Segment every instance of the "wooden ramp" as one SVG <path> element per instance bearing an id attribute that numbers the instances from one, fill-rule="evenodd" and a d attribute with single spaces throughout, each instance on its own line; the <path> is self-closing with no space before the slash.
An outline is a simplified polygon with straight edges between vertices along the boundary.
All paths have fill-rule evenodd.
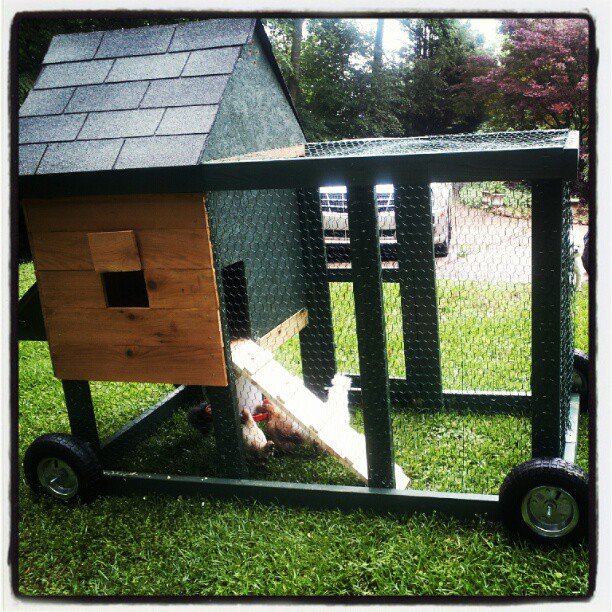
<path id="1" fill-rule="evenodd" d="M 365 436 L 348 426 L 340 428 L 337 421 L 329 419 L 330 410 L 327 405 L 305 387 L 302 380 L 288 372 L 282 365 L 275 361 L 272 353 L 250 340 L 238 340 L 231 343 L 233 365 L 238 373 L 244 376 L 260 389 L 262 393 L 290 418 L 298 422 L 317 442 L 326 451 L 335 457 L 367 484 L 368 476 Z M 396 489 L 406 489 L 410 484 L 410 480 L 396 463 L 395 470 Z"/>

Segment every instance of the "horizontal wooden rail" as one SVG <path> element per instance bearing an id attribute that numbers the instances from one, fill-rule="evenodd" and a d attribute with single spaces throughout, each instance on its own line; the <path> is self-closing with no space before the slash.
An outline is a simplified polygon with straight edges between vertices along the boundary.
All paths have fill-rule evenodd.
<path id="1" fill-rule="evenodd" d="M 556 147 L 479 151 L 433 152 L 426 153 L 359 156 L 302 157 L 291 159 L 237 161 L 233 162 L 210 162 L 194 166 L 115 170 L 23 176 L 19 177 L 19 198 L 78 195 L 153 193 L 196 193 L 217 190 L 275 189 L 300 188 L 342 184 L 365 185 L 414 182 L 464 182 L 488 180 L 574 179 L 577 173 L 578 147 Z"/>
<path id="2" fill-rule="evenodd" d="M 444 406 L 475 410 L 494 410 L 499 412 L 510 411 L 529 411 L 531 407 L 531 397 L 530 393 L 507 391 L 459 390 L 450 389 L 443 391 Z M 391 402 L 395 410 L 402 410 L 403 407 L 410 408 L 409 399 L 409 384 L 405 378 L 389 377 L 389 385 Z M 358 405 L 361 401 L 361 385 L 360 376 L 355 374 L 349 374 L 352 383 L 349 395 L 349 400 L 352 405 Z"/>
<path id="3" fill-rule="evenodd" d="M 158 474 L 105 471 L 103 483 L 105 494 L 124 495 L 137 493 L 154 492 L 175 495 L 204 495 L 227 499 L 250 499 L 265 503 L 276 503 L 293 506 L 297 505 L 318 508 L 337 508 L 348 511 L 362 509 L 383 513 L 391 512 L 396 513 L 431 512 L 471 519 L 475 514 L 486 515 L 492 518 L 498 518 L 498 497 L 494 495 L 471 494 L 329 485 L 322 485 L 239 479 L 223 479 L 208 477 L 180 476 Z"/>

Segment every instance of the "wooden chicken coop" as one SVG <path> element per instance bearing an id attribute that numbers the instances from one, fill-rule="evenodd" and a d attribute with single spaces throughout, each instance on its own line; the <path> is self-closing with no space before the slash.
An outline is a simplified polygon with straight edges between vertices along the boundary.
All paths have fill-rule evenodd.
<path id="1" fill-rule="evenodd" d="M 299 269 L 301 256 L 287 230 L 299 231 L 296 207 L 285 226 L 270 224 L 253 237 L 251 218 L 258 213 L 245 202 L 242 207 L 231 206 L 214 194 L 182 192 L 178 182 L 175 194 L 22 198 L 55 376 L 65 380 L 135 381 L 195 385 L 227 385 L 213 250 L 207 216 L 207 207 L 220 234 L 227 223 L 239 228 L 240 240 L 216 245 L 216 261 L 235 302 L 241 299 L 259 307 L 250 309 L 248 336 L 262 337 L 303 308 Z M 176 26 L 164 26 L 112 32 L 58 36 L 52 41 L 39 78 L 20 111 L 20 171 L 22 175 L 66 174 L 134 168 L 185 167 L 213 158 L 225 158 L 265 149 L 293 147 L 304 142 L 302 130 L 261 26 L 253 20 L 215 20 Z M 252 268 L 264 265 L 265 251 L 255 245 L 275 244 L 275 254 L 288 260 L 282 278 L 270 275 L 246 286 Z M 275 284 L 289 280 L 294 290 L 279 292 Z M 270 206 L 284 205 L 276 199 Z"/>
<path id="2" fill-rule="evenodd" d="M 308 144 L 261 23 L 254 19 L 211 19 L 175 25 L 55 36 L 36 83 L 19 112 L 19 201 L 25 213 L 37 282 L 19 301 L 19 339 L 48 341 L 55 375 L 62 380 L 72 435 L 52 434 L 38 438 L 25 453 L 24 470 L 32 488 L 61 499 L 91 499 L 101 492 L 116 494 L 156 491 L 181 495 L 195 493 L 317 506 L 399 511 L 435 511 L 463 516 L 479 513 L 504 517 L 509 526 L 542 542 L 581 538 L 586 533 L 588 488 L 586 475 L 575 466 L 579 398 L 572 388 L 573 351 L 571 215 L 568 184 L 577 176 L 578 134 L 564 130 L 353 140 Z M 443 386 L 432 210 L 431 183 L 523 181 L 531 203 L 529 280 L 523 288 L 528 299 L 528 390 L 448 389 Z M 499 494 L 406 489 L 412 480 L 395 461 L 392 410 L 441 410 L 450 405 L 466 410 L 519 411 L 529 423 L 528 462 L 511 468 Z M 237 388 L 245 378 L 367 486 L 248 478 Z M 218 471 L 215 476 L 145 473 L 111 469 L 111 461 L 147 438 L 176 411 L 210 401 Z M 106 439 L 100 440 L 88 381 L 174 383 L 178 388 Z M 346 184 L 346 231 L 350 244 L 350 267 L 328 267 L 320 188 Z M 363 433 L 329 421 L 329 390 L 337 370 L 337 346 L 354 339 L 357 373 L 350 372 L 349 401 L 361 411 Z M 393 184 L 397 267 L 382 268 L 376 185 Z M 384 282 L 397 284 L 401 342 L 393 349 L 405 367 L 402 376 L 389 376 Z M 277 361 L 273 351 L 294 336 L 301 374 L 295 375 Z M 346 297 L 332 308 L 331 284 L 345 285 Z M 352 319 L 352 329 L 338 331 L 336 323 Z M 497 334 L 491 341 L 502 352 L 504 338 Z"/>

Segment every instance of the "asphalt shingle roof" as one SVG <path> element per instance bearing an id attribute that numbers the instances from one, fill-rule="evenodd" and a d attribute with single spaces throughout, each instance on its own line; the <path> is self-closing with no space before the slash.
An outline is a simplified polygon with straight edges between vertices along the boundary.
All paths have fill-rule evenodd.
<path id="1" fill-rule="evenodd" d="M 168 166 L 194 165 L 199 162 L 219 106 L 243 45 L 251 41 L 255 26 L 254 19 L 212 19 L 196 22 L 93 33 L 58 35 L 52 40 L 36 83 L 19 111 L 19 175 Z"/>

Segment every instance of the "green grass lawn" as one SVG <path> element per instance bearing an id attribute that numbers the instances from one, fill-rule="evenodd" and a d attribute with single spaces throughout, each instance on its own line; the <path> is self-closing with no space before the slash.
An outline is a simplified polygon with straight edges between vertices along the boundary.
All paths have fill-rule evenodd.
<path id="1" fill-rule="evenodd" d="M 463 521 L 434 516 L 379 516 L 362 512 L 316 511 L 201 498 L 179 499 L 155 495 L 124 498 L 100 498 L 90 505 L 67 508 L 47 499 L 34 499 L 21 476 L 19 503 L 19 552 L 20 592 L 29 595 L 562 595 L 587 593 L 588 553 L 586 547 L 545 551 L 527 544 L 513 545 L 499 524 L 479 518 Z M 445 410 L 438 412 L 408 410 L 397 404 L 392 417 L 397 461 L 413 479 L 413 488 L 457 491 L 496 492 L 508 469 L 528 457 L 530 428 L 527 415 L 511 412 Z M 446 282 L 440 285 L 440 325 L 444 388 L 528 391 L 529 362 L 529 294 L 525 286 L 509 285 L 494 288 Z M 21 457 L 32 440 L 44 432 L 69 430 L 60 383 L 53 376 L 46 343 L 26 342 L 20 345 L 19 449 Z M 212 438 L 202 438 L 187 425 L 179 413 L 150 439 L 118 462 L 116 467 L 214 475 L 216 470 Z M 91 383 L 102 435 L 108 435 L 172 388 L 162 385 Z M 360 484 L 330 457 L 305 452 L 287 459 L 273 458 L 266 467 L 252 468 L 253 478 L 344 484 Z M 338 363 L 343 371 L 357 371 L 357 357 L 348 285 L 332 285 Z M 385 285 L 391 375 L 402 376 L 402 338 L 397 285 Z M 587 291 L 583 288 L 576 301 L 576 346 L 587 350 Z M 299 373 L 298 343 L 293 339 L 279 351 L 279 358 Z M 20 290 L 22 294 L 34 280 L 31 264 L 20 267 Z M 581 417 L 582 443 L 577 462 L 586 469 L 586 419 Z M 354 426 L 363 428 L 359 410 L 353 414 Z M 487 316 L 493 302 L 497 307 L 495 317 Z"/>

